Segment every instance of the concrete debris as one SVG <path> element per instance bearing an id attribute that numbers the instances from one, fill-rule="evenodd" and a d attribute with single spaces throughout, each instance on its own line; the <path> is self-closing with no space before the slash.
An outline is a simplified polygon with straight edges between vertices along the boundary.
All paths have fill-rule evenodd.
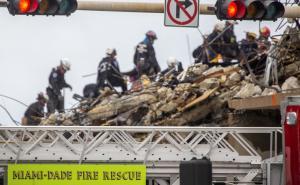
<path id="1" fill-rule="evenodd" d="M 274 89 L 268 88 L 265 88 L 262 93 L 261 95 L 263 96 L 267 96 L 276 94 L 278 92 Z M 274 85 L 271 87 L 278 89 L 280 92 L 281 90 L 281 89 L 278 85 Z"/>
<path id="2" fill-rule="evenodd" d="M 261 95 L 262 91 L 262 89 L 257 85 L 250 83 L 248 83 L 244 85 L 241 89 L 234 97 L 237 98 L 245 98 L 257 96 Z"/>
<path id="3" fill-rule="evenodd" d="M 233 86 L 235 84 L 240 82 L 242 78 L 240 77 L 244 74 L 240 74 L 237 72 L 233 72 L 233 73 L 229 75 L 228 79 L 225 83 L 226 86 Z"/>
<path id="4" fill-rule="evenodd" d="M 292 89 L 296 89 L 300 88 L 299 82 L 297 78 L 292 76 L 293 77 L 289 77 L 283 84 L 281 88 L 283 91 L 289 90 Z"/>
<path id="5" fill-rule="evenodd" d="M 163 105 L 159 108 L 159 112 L 166 114 L 171 113 L 176 111 L 178 104 L 172 101 L 169 102 Z"/>
<path id="6" fill-rule="evenodd" d="M 190 67 L 190 75 L 194 75 L 197 76 L 201 75 L 208 69 L 208 65 L 205 65 L 198 64 L 194 65 L 191 69 Z"/>
<path id="7" fill-rule="evenodd" d="M 210 79 L 205 79 L 204 81 L 199 84 L 199 86 L 201 89 L 206 91 L 207 90 L 212 89 L 218 87 L 219 87 L 220 83 L 220 79 L 216 78 L 208 78 Z"/>
<path id="8" fill-rule="evenodd" d="M 133 96 L 127 97 L 129 96 L 124 96 L 118 99 L 113 99 L 110 101 L 105 102 L 107 103 L 101 103 L 87 113 L 88 118 L 92 121 L 94 120 L 101 119 L 106 120 L 115 116 L 133 109 L 142 104 L 146 103 L 150 104 L 156 102 L 157 102 L 157 100 L 156 96 L 149 94 L 141 94 L 139 95 Z"/>

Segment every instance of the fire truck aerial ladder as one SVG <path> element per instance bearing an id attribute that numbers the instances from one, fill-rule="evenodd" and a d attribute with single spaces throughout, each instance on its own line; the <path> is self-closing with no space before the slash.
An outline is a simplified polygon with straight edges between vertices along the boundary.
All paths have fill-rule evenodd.
<path id="1" fill-rule="evenodd" d="M 282 128 L 278 127 L 266 128 L 253 128 L 233 127 L 229 128 L 211 127 L 144 127 L 142 126 L 136 127 L 21 127 L 0 127 L 0 159 L 3 173 L 5 171 L 7 164 L 14 163 L 66 163 L 89 164 L 110 163 L 130 163 L 145 164 L 147 168 L 147 180 L 149 184 L 162 185 L 179 185 L 179 165 L 181 161 L 188 161 L 194 158 L 200 159 L 204 157 L 209 158 L 212 162 L 213 182 L 220 182 L 244 184 L 252 183 L 273 184 L 281 184 L 283 180 L 281 175 L 282 167 L 282 158 L 280 144 L 282 136 Z M 262 156 L 257 150 L 257 146 L 253 145 L 245 136 L 254 136 L 263 135 L 267 138 L 270 152 L 267 156 Z"/>

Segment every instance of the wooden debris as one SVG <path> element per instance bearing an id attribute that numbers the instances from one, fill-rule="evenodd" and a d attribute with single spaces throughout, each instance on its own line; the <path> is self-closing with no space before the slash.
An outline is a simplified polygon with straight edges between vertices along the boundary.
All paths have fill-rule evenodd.
<path id="1" fill-rule="evenodd" d="M 87 114 L 89 119 L 93 121 L 93 120 L 100 119 L 107 119 L 117 115 L 128 111 L 144 103 L 152 104 L 151 103 L 157 102 L 157 100 L 156 96 L 148 94 L 140 94 L 142 95 L 134 96 L 128 96 L 130 97 L 124 96 L 123 98 L 114 100 L 105 104 L 101 104 L 97 105 L 94 109 L 90 110 Z"/>
<path id="2" fill-rule="evenodd" d="M 193 107 L 195 105 L 200 103 L 205 100 L 211 95 L 218 89 L 218 87 L 214 87 L 216 88 L 207 91 L 201 96 L 196 99 L 188 104 L 182 108 L 178 108 L 178 110 L 182 112 L 183 111 L 184 111 L 189 108 Z"/>

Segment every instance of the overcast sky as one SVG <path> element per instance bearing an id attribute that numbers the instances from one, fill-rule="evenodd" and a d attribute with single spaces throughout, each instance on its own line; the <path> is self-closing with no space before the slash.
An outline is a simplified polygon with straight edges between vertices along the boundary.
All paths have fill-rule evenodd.
<path id="1" fill-rule="evenodd" d="M 182 61 L 185 68 L 190 64 L 189 59 L 190 52 L 188 51 L 187 36 L 189 36 L 191 51 L 201 44 L 201 36 L 196 28 L 184 28 L 164 27 L 164 14 L 108 12 L 82 11 L 77 11 L 69 17 L 59 16 L 52 17 L 40 16 L 11 16 L 5 8 L 0 8 L 0 32 L 1 36 L 0 43 L 0 94 L 8 95 L 21 101 L 27 104 L 34 102 L 38 92 L 44 91 L 48 84 L 48 77 L 52 68 L 58 66 L 60 58 L 69 58 L 72 65 L 71 70 L 66 75 L 66 81 L 70 83 L 73 87 L 73 91 L 66 90 L 66 108 L 70 107 L 76 102 L 71 97 L 73 93 L 82 94 L 82 90 L 84 85 L 95 82 L 96 76 L 86 78 L 82 78 L 83 75 L 95 72 L 99 62 L 104 55 L 106 47 L 115 47 L 117 50 L 121 71 L 126 71 L 133 68 L 133 64 L 132 60 L 135 46 L 144 39 L 144 35 L 147 30 L 153 30 L 158 34 L 158 39 L 154 45 L 157 55 L 157 57 L 162 69 L 166 67 L 166 60 L 169 56 L 173 56 Z M 13 117 L 19 122 L 27 107 L 13 101 L 0 97 L 0 104 L 6 107 Z M 258 33 L 258 22 L 253 22 L 245 21 L 236 26 L 235 31 L 239 40 L 245 36 L 244 31 L 252 31 Z M 210 33 L 217 20 L 215 16 L 210 16 L 200 15 L 199 29 L 205 34 Z M 6 113 L 0 107 L 0 123 L 4 125 L 9 125 L 13 124 Z M 270 22 L 262 22 L 262 25 L 269 25 L 273 31 L 278 23 Z M 206 1 L 209 3 L 214 3 L 214 1 Z"/>

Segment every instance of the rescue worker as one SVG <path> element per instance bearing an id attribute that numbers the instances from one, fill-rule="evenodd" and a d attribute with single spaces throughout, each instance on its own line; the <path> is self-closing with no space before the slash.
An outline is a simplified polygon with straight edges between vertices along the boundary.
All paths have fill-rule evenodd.
<path id="1" fill-rule="evenodd" d="M 256 40 L 257 35 L 255 33 L 251 32 L 246 32 L 246 39 L 243 39 L 241 42 L 240 49 L 244 54 L 245 56 L 248 60 L 256 56 L 257 54 L 258 46 Z"/>
<path id="2" fill-rule="evenodd" d="M 222 54 L 222 49 L 224 46 L 224 39 L 223 35 L 219 35 L 224 31 L 225 27 L 225 26 L 222 22 L 215 24 L 213 32 L 209 35 L 208 34 L 207 42 L 210 43 L 208 50 L 209 50 L 208 58 L 211 64 L 212 63 L 216 63 L 214 64 L 221 62 L 217 60 L 216 60 L 218 56 Z"/>
<path id="3" fill-rule="evenodd" d="M 36 99 L 37 101 L 29 106 L 25 112 L 24 116 L 22 120 L 22 125 L 28 125 L 30 126 L 39 125 L 41 121 L 44 116 L 44 108 L 47 101 L 47 97 L 41 92 L 42 93 L 39 93 Z"/>
<path id="4" fill-rule="evenodd" d="M 144 74 L 150 77 L 154 76 L 161 71 L 161 70 L 155 55 L 155 51 L 153 46 L 154 42 L 157 38 L 156 33 L 153 31 L 148 31 L 144 40 L 137 45 L 134 56 L 134 62 L 138 77 L 138 78 L 142 76 Z"/>
<path id="5" fill-rule="evenodd" d="M 270 34 L 271 34 L 270 29 L 266 26 L 265 26 L 260 29 L 259 34 L 258 43 L 259 53 L 265 53 L 270 49 L 271 43 L 269 40 Z"/>
<path id="6" fill-rule="evenodd" d="M 229 20 L 225 22 L 226 29 L 224 32 L 223 37 L 225 45 L 222 48 L 222 52 L 225 64 L 229 65 L 231 64 L 231 60 L 239 58 L 238 57 L 239 53 L 239 49 L 238 45 L 234 31 L 234 25 L 238 24 L 236 23 L 238 22 L 231 20 Z"/>
<path id="7" fill-rule="evenodd" d="M 111 88 L 116 87 L 121 87 L 124 94 L 127 90 L 127 85 L 120 71 L 118 62 L 116 59 L 117 51 L 113 48 L 108 48 L 106 51 L 106 57 L 102 59 L 98 66 L 97 85 L 98 89 L 104 89 L 104 87 L 108 87 L 107 86 Z"/>
<path id="8" fill-rule="evenodd" d="M 215 25 L 212 33 L 207 36 L 204 40 L 203 44 L 197 48 L 193 51 L 193 56 L 196 60 L 195 59 L 195 63 L 197 63 L 201 62 L 210 66 L 217 65 L 221 65 L 219 64 L 223 63 L 222 56 L 222 52 L 223 52 L 222 48 L 224 47 L 225 41 L 224 43 L 223 33 L 225 26 L 224 24 L 220 22 Z"/>
<path id="9" fill-rule="evenodd" d="M 174 57 L 169 57 L 167 60 L 167 62 L 168 68 L 162 71 L 161 74 L 162 75 L 166 75 L 164 74 L 170 73 L 176 76 L 180 74 L 183 70 L 182 63 L 179 61 Z"/>
<path id="10" fill-rule="evenodd" d="M 158 80 L 161 82 L 165 82 L 163 84 L 163 86 L 169 87 L 173 89 L 179 84 L 179 82 L 177 78 L 177 74 L 178 76 L 183 70 L 182 63 L 179 61 L 174 57 L 169 57 L 167 60 L 167 62 L 168 68 L 164 70 L 160 73 L 160 77 L 162 77 Z"/>
<path id="11" fill-rule="evenodd" d="M 49 114 L 56 112 L 55 111 L 56 109 L 59 113 L 64 112 L 64 98 L 61 91 L 64 88 L 68 88 L 72 91 L 72 86 L 65 82 L 65 73 L 70 70 L 71 65 L 70 64 L 68 59 L 65 58 L 60 60 L 60 65 L 56 67 L 58 68 L 53 68 L 49 76 L 49 85 L 46 90 L 49 98 L 49 100 L 47 104 L 47 109 Z"/>
<path id="12" fill-rule="evenodd" d="M 262 75 L 264 72 L 264 70 L 266 62 L 266 57 L 267 55 L 259 53 L 258 48 L 258 46 L 256 38 L 257 35 L 255 33 L 251 32 L 247 32 L 246 35 L 246 39 L 243 39 L 241 42 L 241 51 L 243 51 L 244 55 L 246 61 L 242 61 L 241 65 L 244 66 L 247 71 L 250 72 L 245 62 L 247 61 L 252 72 L 257 76 Z"/>
<path id="13" fill-rule="evenodd" d="M 195 61 L 194 63 L 208 63 L 207 54 L 207 48 L 204 47 L 209 43 L 207 43 L 207 39 L 208 35 L 204 35 L 203 38 L 203 43 L 199 46 L 193 51 L 192 55 Z"/>
<path id="14" fill-rule="evenodd" d="M 224 35 L 224 41 L 227 43 L 232 43 L 236 42 L 236 36 L 234 32 L 234 25 L 235 25 L 239 24 L 235 21 L 233 20 L 227 20 L 225 23 L 225 27 L 227 28 L 223 35 Z"/>
<path id="15" fill-rule="evenodd" d="M 100 94 L 98 90 L 98 88 L 97 84 L 91 83 L 92 84 L 88 84 L 84 87 L 83 92 L 83 97 L 86 98 L 97 98 Z"/>

